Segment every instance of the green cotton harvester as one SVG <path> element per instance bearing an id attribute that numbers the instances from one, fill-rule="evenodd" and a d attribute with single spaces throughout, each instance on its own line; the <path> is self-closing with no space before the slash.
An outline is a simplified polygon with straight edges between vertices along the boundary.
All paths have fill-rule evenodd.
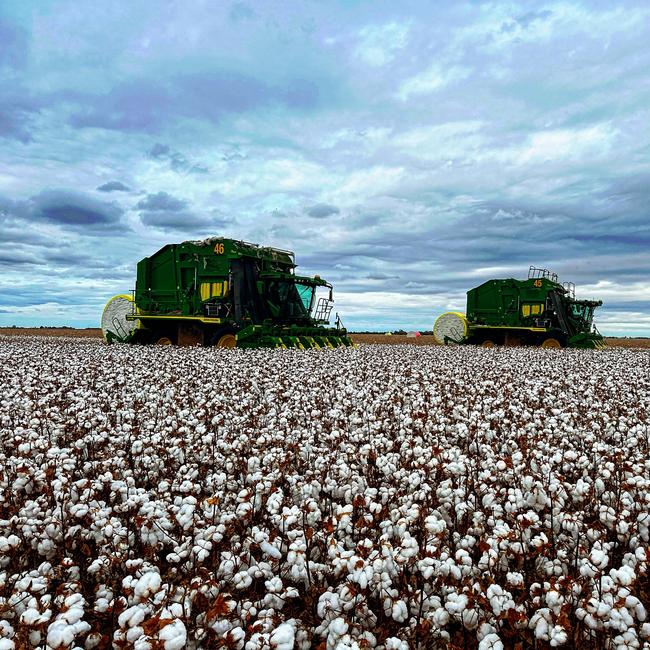
<path id="1" fill-rule="evenodd" d="M 557 274 L 531 266 L 526 280 L 506 279 L 490 280 L 467 292 L 467 303 L 466 314 L 455 312 L 444 313 L 435 321 L 433 333 L 437 341 L 442 344 L 453 344 L 468 343 L 491 347 L 499 345 L 528 345 L 549 348 L 567 347 L 592 349 L 604 347 L 605 342 L 593 323 L 594 308 L 602 305 L 602 301 L 586 300 L 576 300 L 574 283 L 559 283 Z"/>
<path id="2" fill-rule="evenodd" d="M 167 245 L 138 263 L 135 291 L 115 296 L 107 303 L 102 316 L 101 325 L 105 341 L 169 345 L 209 345 L 225 348 L 293 347 L 300 348 L 340 347 L 354 345 L 336 317 L 336 327 L 328 327 L 333 304 L 332 285 L 318 276 L 306 277 L 295 274 L 295 258 L 292 252 L 231 239 L 214 237 L 201 241 L 191 241 Z"/>

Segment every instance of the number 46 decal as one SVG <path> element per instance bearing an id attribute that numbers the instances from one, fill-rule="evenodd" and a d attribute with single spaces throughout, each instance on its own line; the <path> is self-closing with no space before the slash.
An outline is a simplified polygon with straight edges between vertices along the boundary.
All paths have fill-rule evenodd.
<path id="1" fill-rule="evenodd" d="M 224 252 L 224 244 L 222 243 L 217 243 L 214 248 L 214 252 L 219 255 L 223 254 Z"/>

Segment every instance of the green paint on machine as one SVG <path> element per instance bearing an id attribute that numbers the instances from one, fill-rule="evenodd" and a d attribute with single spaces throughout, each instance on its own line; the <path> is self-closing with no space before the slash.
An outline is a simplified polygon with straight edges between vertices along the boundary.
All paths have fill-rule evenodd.
<path id="1" fill-rule="evenodd" d="M 292 252 L 231 239 L 214 237 L 201 241 L 190 241 L 167 245 L 138 263 L 135 289 L 132 296 L 122 294 L 108 301 L 102 317 L 102 328 L 106 342 L 149 343 L 253 348 L 264 347 L 288 347 L 301 348 L 353 346 L 337 315 L 335 328 L 328 326 L 333 305 L 332 285 L 318 276 L 308 277 L 295 274 L 296 262 Z"/>

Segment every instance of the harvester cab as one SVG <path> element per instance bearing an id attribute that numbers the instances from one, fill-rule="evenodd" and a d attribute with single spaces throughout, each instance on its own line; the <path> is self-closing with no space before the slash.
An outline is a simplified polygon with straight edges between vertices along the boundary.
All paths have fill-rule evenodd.
<path id="1" fill-rule="evenodd" d="M 600 348 L 604 346 L 604 340 L 593 323 L 594 310 L 603 302 L 592 300 L 576 300 L 574 283 L 560 283 L 556 274 L 544 269 L 531 266 L 526 280 L 507 279 L 490 280 L 467 292 L 467 313 L 448 312 L 439 317 L 434 325 L 434 334 L 439 343 L 472 343 L 490 347 L 497 345 L 532 345 L 544 347 Z"/>
<path id="2" fill-rule="evenodd" d="M 109 301 L 102 317 L 102 327 L 106 341 L 177 344 L 181 345 L 210 344 L 220 347 L 295 347 L 299 348 L 350 346 L 352 342 L 338 321 L 336 327 L 328 327 L 333 304 L 332 285 L 319 277 L 298 276 L 295 272 L 295 258 L 292 252 L 225 238 L 212 238 L 202 241 L 191 241 L 168 245 L 138 263 L 136 287 L 130 300 L 123 295 Z M 327 297 L 317 297 L 317 291 L 322 288 L 328 291 Z"/>
<path id="3" fill-rule="evenodd" d="M 327 324 L 333 305 L 332 286 L 318 276 L 310 277 L 299 276 L 287 273 L 264 273 L 260 274 L 263 281 L 260 287 L 273 320 L 279 322 L 308 324 L 315 321 L 321 324 Z M 316 305 L 316 294 L 317 290 L 320 286 L 329 288 L 329 298 L 320 297 Z"/>

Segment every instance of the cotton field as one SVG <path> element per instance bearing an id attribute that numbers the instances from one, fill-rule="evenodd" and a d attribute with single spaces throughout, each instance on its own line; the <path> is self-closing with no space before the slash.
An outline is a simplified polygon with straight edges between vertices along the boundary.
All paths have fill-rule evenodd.
<path id="1" fill-rule="evenodd" d="M 650 508 L 650 351 L 617 349 L 603 351 L 374 346 L 326 351 L 256 351 L 110 346 L 91 340 L 0 337 L 0 650 L 25 647 L 174 649 L 215 647 L 288 650 L 292 648 L 478 648 L 482 650 L 519 647 L 644 648 L 650 647 L 650 582 L 648 578 Z"/>

